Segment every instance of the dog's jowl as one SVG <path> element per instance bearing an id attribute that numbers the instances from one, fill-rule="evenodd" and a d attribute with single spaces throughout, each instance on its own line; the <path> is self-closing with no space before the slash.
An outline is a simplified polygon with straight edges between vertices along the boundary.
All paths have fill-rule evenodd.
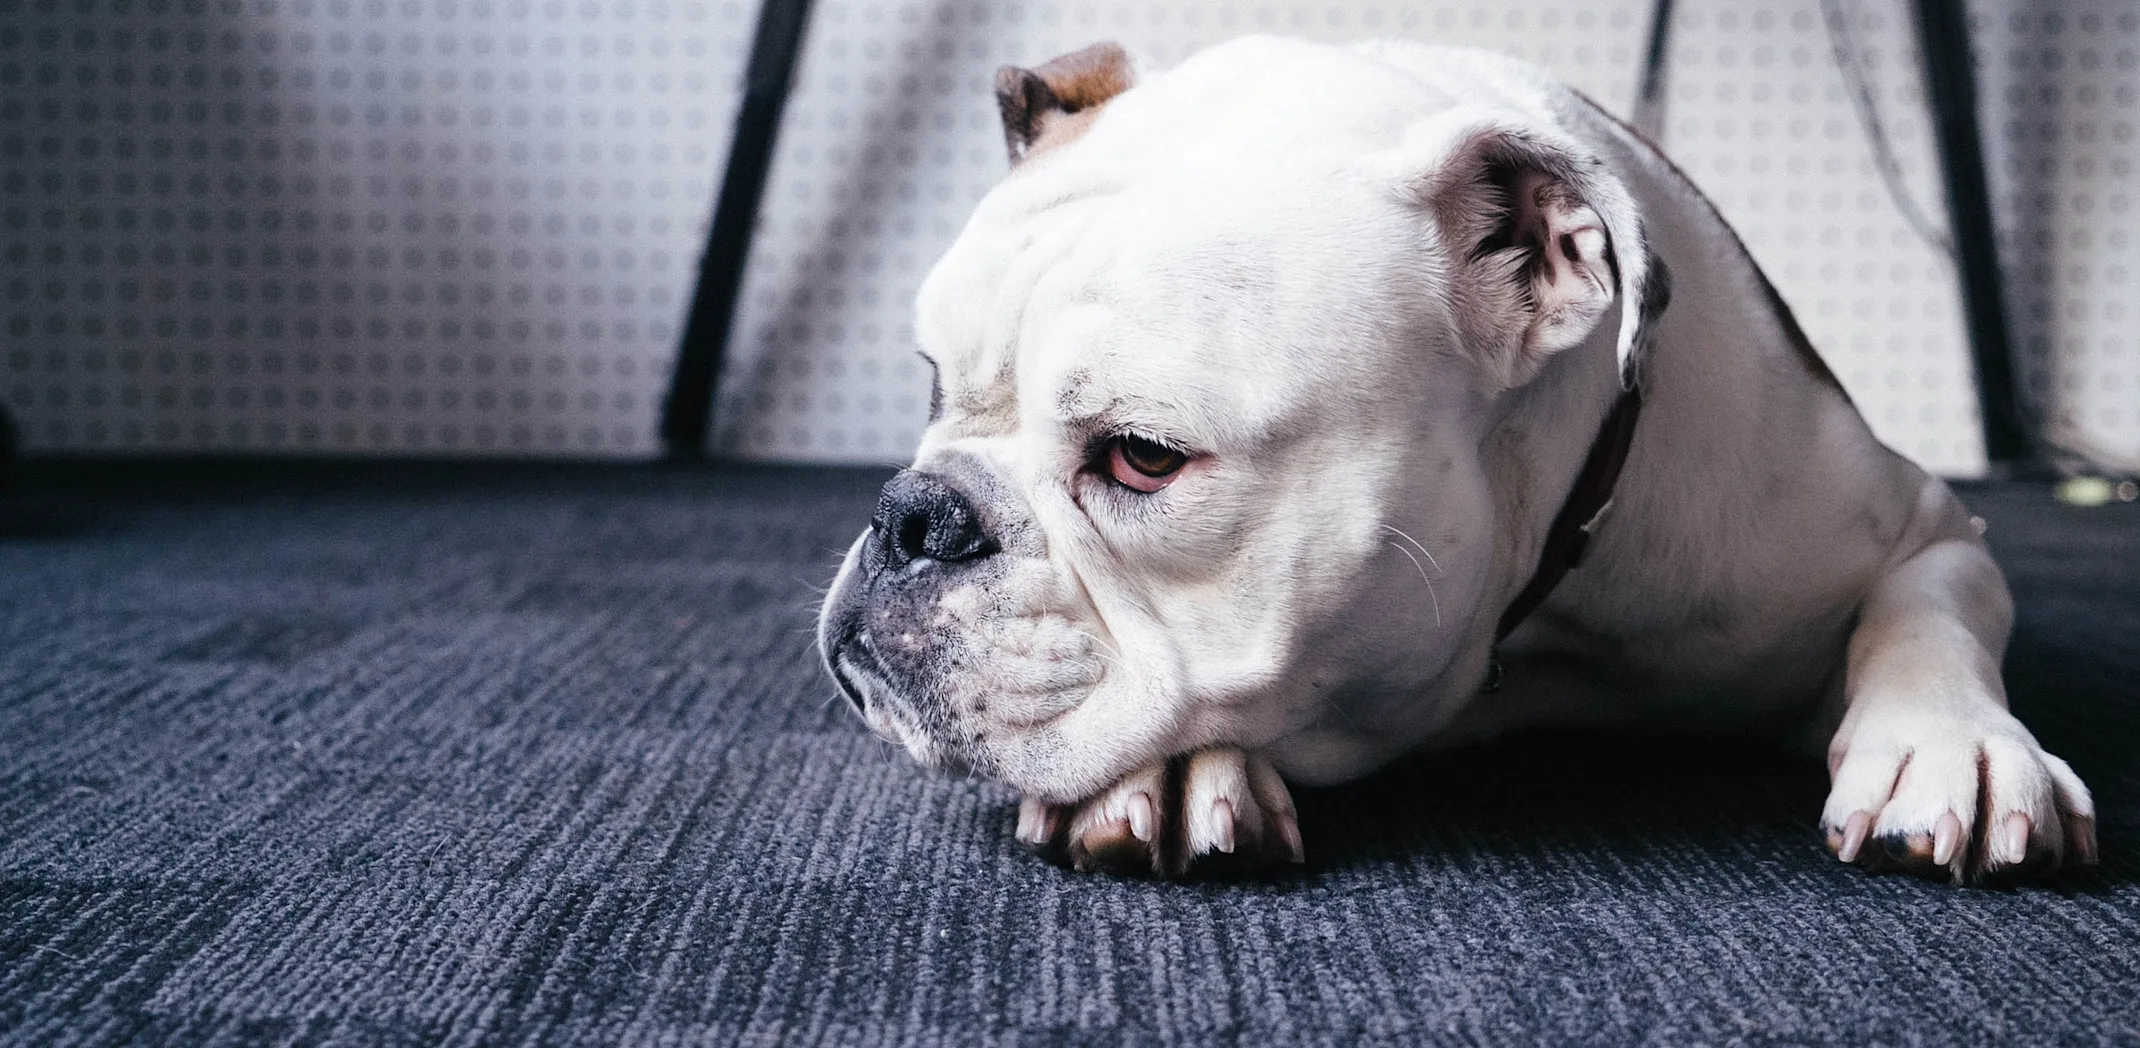
<path id="1" fill-rule="evenodd" d="M 1657 150 L 1587 100 L 1527 65 L 1486 53 L 1394 43 L 1339 47 L 1251 37 L 1155 72 L 1108 44 L 997 77 L 1011 167 L 922 285 L 915 332 L 938 377 L 934 415 L 912 465 L 889 483 L 825 603 L 819 640 L 829 671 L 872 727 L 926 764 L 981 773 L 1023 792 L 1019 839 L 1081 867 L 1178 873 L 1210 865 L 1300 862 L 1303 840 L 1287 786 L 1351 780 L 1405 754 L 1535 726 L 1610 724 L 1707 731 L 1817 724 L 1834 780 L 1821 823 L 1838 858 L 1966 881 L 2094 861 L 2093 813 L 2087 788 L 2007 711 L 1999 670 L 2012 613 L 2004 580 L 1948 488 L 1875 440 L 1729 227 Z"/>

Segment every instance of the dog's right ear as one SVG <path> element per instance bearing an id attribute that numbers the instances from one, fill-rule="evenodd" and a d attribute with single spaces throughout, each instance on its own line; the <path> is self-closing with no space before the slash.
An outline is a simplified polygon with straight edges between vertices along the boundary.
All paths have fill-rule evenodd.
<path id="1" fill-rule="evenodd" d="M 1666 273 L 1648 249 L 1632 195 L 1587 147 L 1521 114 L 1472 112 L 1421 127 L 1406 146 L 1404 181 L 1413 199 L 1436 217 L 1461 339 L 1505 389 L 1528 381 L 1551 355 L 1582 342 L 1619 303 L 1617 362 L 1623 386 L 1634 387 L 1653 323 L 1670 297 Z"/>
<path id="2" fill-rule="evenodd" d="M 1096 116 L 1101 106 L 1134 84 L 1135 72 L 1129 54 L 1117 43 L 1103 42 L 1057 57 L 1033 69 L 1005 65 L 997 71 L 995 85 L 1010 161 L 1015 166 L 1035 153 L 1075 138 Z"/>

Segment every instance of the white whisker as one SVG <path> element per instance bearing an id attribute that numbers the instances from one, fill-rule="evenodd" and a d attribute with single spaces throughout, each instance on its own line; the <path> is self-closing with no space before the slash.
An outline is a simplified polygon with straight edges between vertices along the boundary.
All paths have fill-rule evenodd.
<path id="1" fill-rule="evenodd" d="M 1420 564 L 1419 560 L 1401 545 L 1391 541 L 1390 546 L 1396 549 L 1414 564 L 1427 588 L 1432 602 L 1435 615 L 1437 628 L 1442 628 L 1442 615 L 1437 594 L 1430 578 L 1424 566 Z"/>
<path id="2" fill-rule="evenodd" d="M 1337 702 L 1329 693 L 1318 690 L 1315 696 L 1319 702 L 1333 712 L 1356 733 L 1361 733 L 1361 727 L 1344 707 Z"/>
<path id="3" fill-rule="evenodd" d="M 1383 523 L 1382 527 L 1396 534 L 1405 540 L 1432 564 L 1437 574 L 1444 573 L 1438 561 L 1424 545 L 1407 533 L 1391 524 Z"/>
<path id="4" fill-rule="evenodd" d="M 1101 655 L 1118 666 L 1123 665 L 1124 661 L 1119 651 L 1095 634 L 1081 629 L 1073 628 L 1073 632 L 1090 640 L 1101 649 Z"/>

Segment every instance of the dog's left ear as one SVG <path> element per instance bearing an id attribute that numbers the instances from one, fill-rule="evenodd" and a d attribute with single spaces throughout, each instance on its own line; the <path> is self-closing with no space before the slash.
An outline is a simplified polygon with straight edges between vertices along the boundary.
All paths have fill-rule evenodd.
<path id="1" fill-rule="evenodd" d="M 1074 137 L 1095 117 L 1101 106 L 1133 85 L 1136 79 L 1133 62 L 1127 51 L 1117 43 L 1103 42 L 1060 56 L 1032 69 L 1006 65 L 997 70 L 995 85 L 1010 161 L 1014 167 L 1038 151 Z"/>
<path id="2" fill-rule="evenodd" d="M 1651 257 L 1632 196 L 1595 155 L 1575 141 L 1512 114 L 1508 117 L 1468 118 L 1413 142 L 1436 157 L 1422 179 L 1415 167 L 1409 184 L 1438 219 L 1461 337 L 1506 389 L 1528 381 L 1552 354 L 1578 344 L 1591 333 L 1617 299 L 1620 305 L 1617 358 L 1622 385 L 1633 389 L 1651 324 L 1670 296 L 1664 268 Z"/>

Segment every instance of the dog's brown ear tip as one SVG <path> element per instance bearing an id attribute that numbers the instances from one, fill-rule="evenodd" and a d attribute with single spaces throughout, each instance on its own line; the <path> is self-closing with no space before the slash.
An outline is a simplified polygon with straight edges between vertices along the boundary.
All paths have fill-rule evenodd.
<path id="1" fill-rule="evenodd" d="M 1130 87 L 1135 79 L 1134 61 L 1125 47 L 1115 41 L 1103 41 L 1053 59 L 1039 67 L 1038 73 L 1073 112 L 1103 104 Z"/>
<path id="2" fill-rule="evenodd" d="M 1133 63 L 1126 49 L 1114 42 L 1103 42 L 1060 56 L 1032 69 L 1007 64 L 995 71 L 994 86 L 1003 121 L 1008 149 L 1014 165 L 1033 151 L 1052 119 L 1071 116 L 1105 104 L 1108 100 L 1130 87 L 1134 79 Z"/>

